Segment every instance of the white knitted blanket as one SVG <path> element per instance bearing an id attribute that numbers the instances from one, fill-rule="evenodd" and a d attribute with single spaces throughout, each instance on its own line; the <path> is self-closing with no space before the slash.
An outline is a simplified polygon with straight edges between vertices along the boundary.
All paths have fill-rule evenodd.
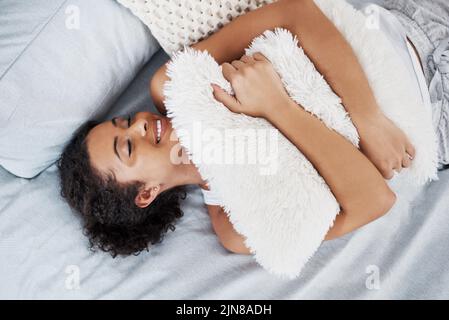
<path id="1" fill-rule="evenodd" d="M 118 0 L 119 3 L 128 8 L 147 25 L 164 50 L 171 56 L 174 52 L 183 48 L 184 45 L 191 45 L 205 38 L 209 35 L 213 33 L 236 17 L 244 13 L 257 8 L 265 4 L 274 2 L 274 0 Z"/>

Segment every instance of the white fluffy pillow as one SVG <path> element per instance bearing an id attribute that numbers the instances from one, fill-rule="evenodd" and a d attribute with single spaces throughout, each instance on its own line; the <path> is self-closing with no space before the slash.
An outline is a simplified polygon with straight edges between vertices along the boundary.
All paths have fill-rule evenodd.
<path id="1" fill-rule="evenodd" d="M 183 48 L 184 45 L 191 45 L 199 41 L 213 33 L 236 17 L 244 13 L 257 8 L 268 3 L 274 2 L 274 0 L 191 0 L 187 1 L 181 0 L 118 0 L 119 3 L 128 8 L 149 27 L 153 35 L 159 42 L 162 48 L 170 55 L 174 52 Z"/>
<path id="2" fill-rule="evenodd" d="M 283 136 L 279 134 L 277 148 L 266 157 L 275 156 L 271 163 L 276 165 L 273 172 L 267 174 L 267 163 L 230 163 L 215 161 L 204 161 L 205 150 L 221 154 L 226 152 L 226 145 L 234 143 L 233 137 L 225 134 L 232 129 L 273 129 L 266 120 L 233 113 L 214 99 L 210 83 L 216 83 L 232 94 L 232 89 L 221 73 L 221 68 L 207 52 L 198 52 L 186 47 L 185 52 L 177 52 L 168 67 L 168 72 L 171 79 L 165 86 L 166 106 L 181 143 L 188 151 L 192 160 L 197 166 L 202 176 L 209 181 L 211 188 L 219 194 L 224 203 L 224 207 L 237 231 L 247 238 L 245 243 L 262 266 L 273 273 L 291 278 L 296 277 L 304 265 L 318 248 L 339 211 L 339 205 L 326 183 L 300 151 Z M 431 111 L 426 109 L 413 92 L 414 87 L 405 68 L 400 62 L 384 35 L 377 31 L 364 28 L 365 17 L 343 1 L 315 0 L 323 11 L 336 25 L 352 46 L 364 68 L 374 92 L 384 113 L 406 133 L 416 148 L 417 154 L 411 168 L 403 171 L 400 177 L 410 183 L 421 184 L 436 177 L 436 140 L 432 125 Z M 246 53 L 261 52 L 269 59 L 281 77 L 287 91 L 294 100 L 321 119 L 326 125 L 344 136 L 356 145 L 358 140 L 356 131 L 341 103 L 289 32 L 278 28 L 275 32 L 268 31 L 255 39 Z M 260 141 L 248 139 L 246 150 L 258 150 Z M 215 135 L 198 136 L 198 125 L 203 133 L 208 130 Z M 265 149 L 271 150 L 270 141 L 265 140 Z M 395 69 L 394 77 L 389 73 Z"/>

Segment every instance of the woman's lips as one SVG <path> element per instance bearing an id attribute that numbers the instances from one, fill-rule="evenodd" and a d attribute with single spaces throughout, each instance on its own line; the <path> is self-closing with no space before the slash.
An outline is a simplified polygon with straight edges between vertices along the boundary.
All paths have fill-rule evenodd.
<path id="1" fill-rule="evenodd" d="M 164 118 L 159 119 L 161 120 L 161 125 L 160 142 L 164 139 L 163 138 L 164 134 L 166 130 L 167 124 L 167 120 L 168 119 Z"/>
<path id="2" fill-rule="evenodd" d="M 154 119 L 152 122 L 152 127 L 154 142 L 155 144 L 159 144 L 161 142 L 162 142 L 164 134 L 166 130 L 167 124 L 167 119 L 163 118 L 158 118 L 158 119 Z M 160 138 L 158 143 L 157 124 L 158 120 L 160 121 Z"/>
<path id="3" fill-rule="evenodd" d="M 156 119 L 152 121 L 152 129 L 153 133 L 154 143 L 157 144 L 157 119 Z"/>

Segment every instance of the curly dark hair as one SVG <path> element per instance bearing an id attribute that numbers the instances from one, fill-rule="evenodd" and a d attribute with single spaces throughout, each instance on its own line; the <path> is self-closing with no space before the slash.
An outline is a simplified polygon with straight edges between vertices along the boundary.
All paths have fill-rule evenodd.
<path id="1" fill-rule="evenodd" d="M 139 208 L 134 201 L 142 182 L 135 182 L 124 185 L 119 183 L 111 176 L 106 177 L 91 166 L 86 144 L 86 138 L 90 130 L 100 122 L 94 121 L 88 121 L 75 132 L 71 140 L 66 146 L 57 163 L 60 178 L 61 196 L 67 201 L 71 208 L 80 213 L 84 223 L 84 234 L 89 237 L 91 251 L 97 248 L 110 253 L 114 258 L 118 255 L 137 255 L 144 250 L 148 250 L 149 244 L 160 243 L 168 229 L 175 231 L 174 221 L 184 215 L 180 207 L 180 199 L 185 199 L 186 193 L 183 187 L 172 188 L 163 192 L 146 208 Z"/>

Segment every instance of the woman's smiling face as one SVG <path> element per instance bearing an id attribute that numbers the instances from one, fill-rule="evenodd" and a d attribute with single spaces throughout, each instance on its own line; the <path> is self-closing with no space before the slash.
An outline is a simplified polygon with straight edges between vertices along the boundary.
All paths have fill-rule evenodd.
<path id="1" fill-rule="evenodd" d="M 146 188 L 154 189 L 158 187 L 157 193 L 170 188 L 175 164 L 171 159 L 172 152 L 177 155 L 176 150 L 179 150 L 178 140 L 168 118 L 148 112 L 140 112 L 131 117 L 117 117 L 98 125 L 91 130 L 87 137 L 87 149 L 89 154 L 91 165 L 103 175 L 112 175 L 120 183 L 144 182 Z"/>

